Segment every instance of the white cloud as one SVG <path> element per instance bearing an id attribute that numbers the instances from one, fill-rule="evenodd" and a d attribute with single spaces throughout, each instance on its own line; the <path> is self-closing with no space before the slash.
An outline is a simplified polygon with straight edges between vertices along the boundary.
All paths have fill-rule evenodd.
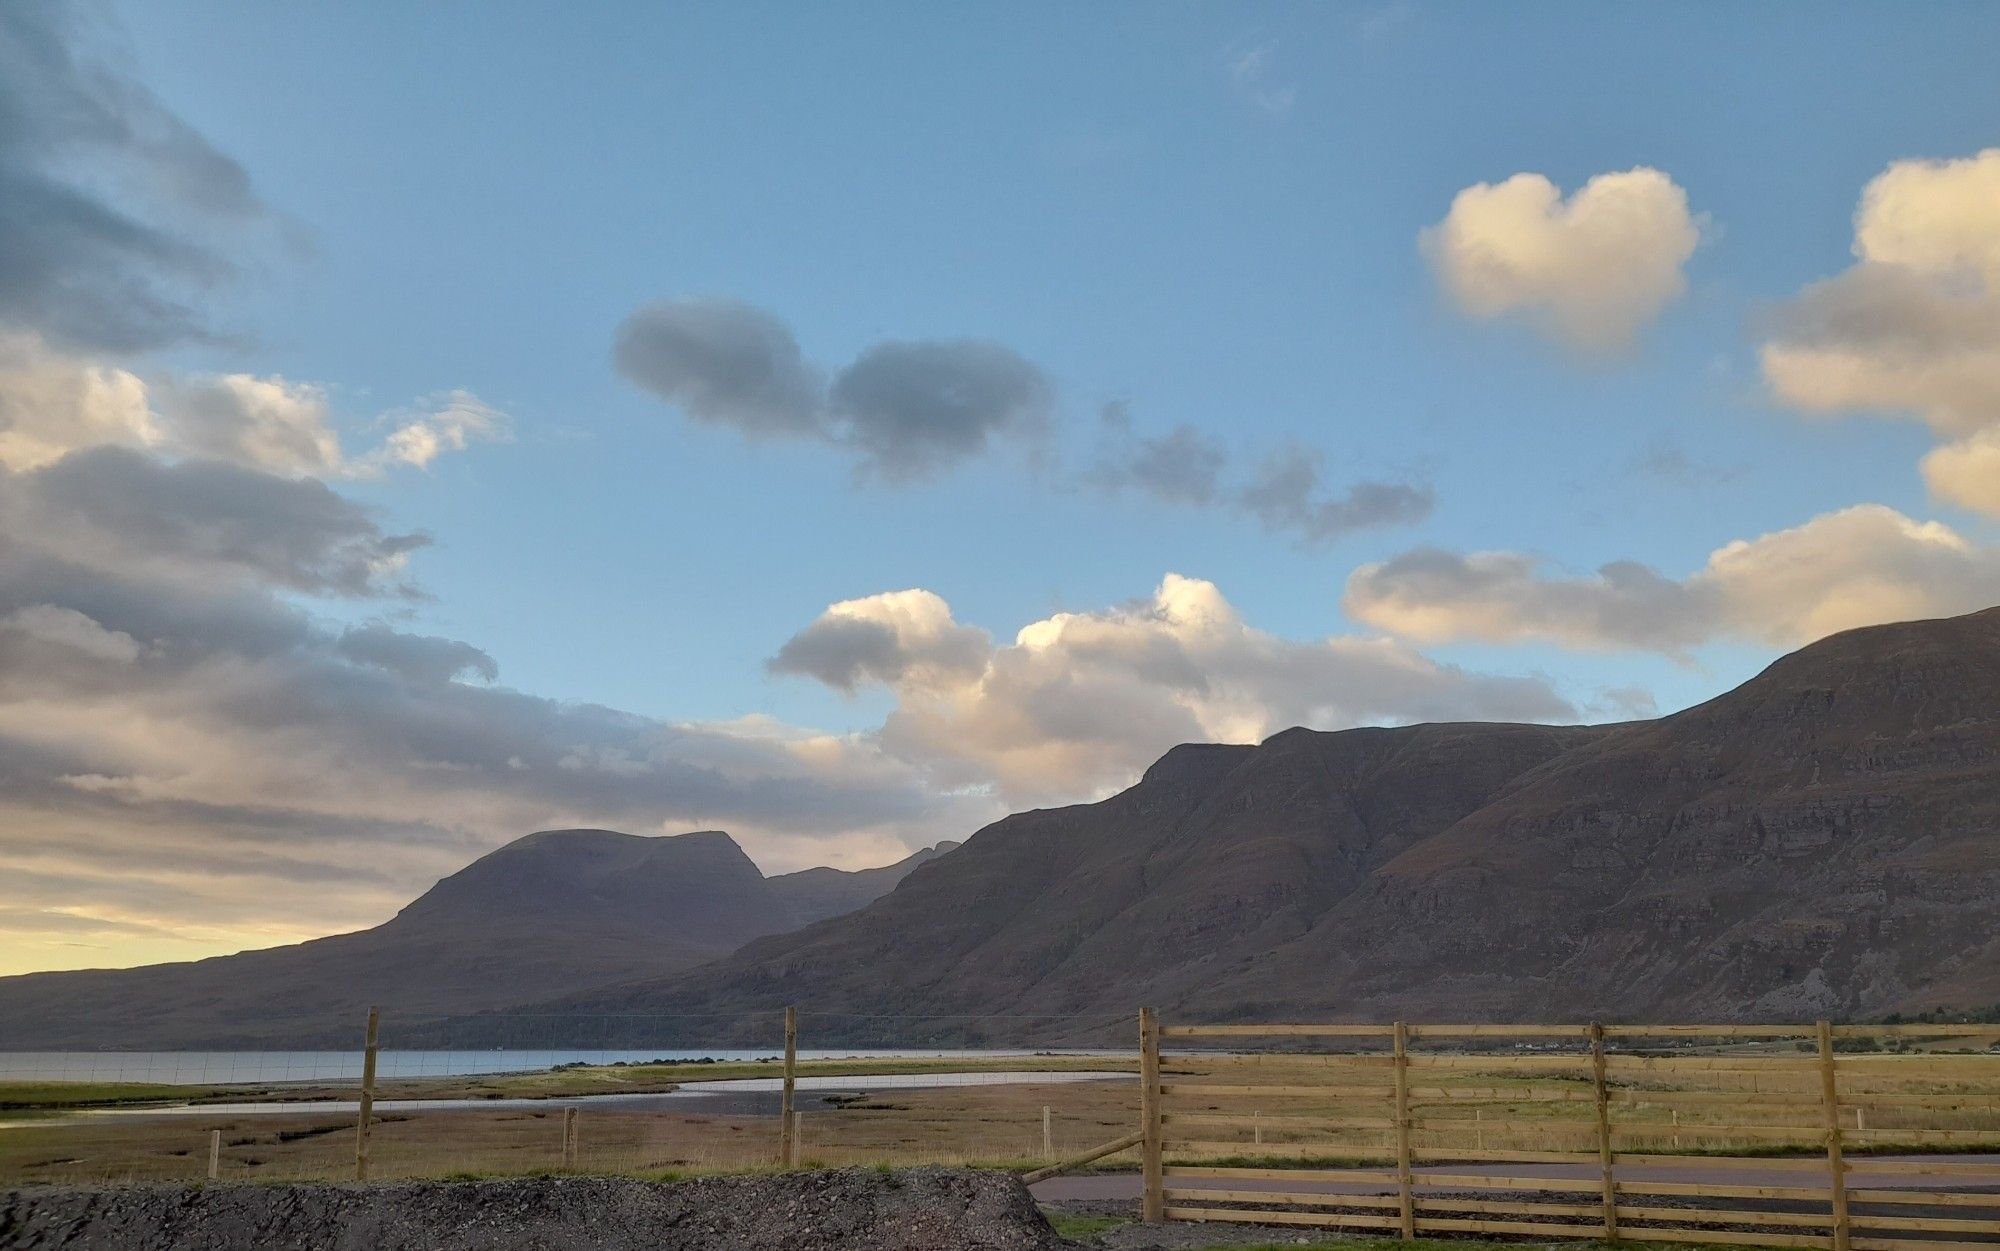
<path id="1" fill-rule="evenodd" d="M 1932 450 L 1922 459 L 1921 468 L 1926 483 L 1935 495 L 1969 509 L 2000 517 L 2000 425 Z"/>
<path id="2" fill-rule="evenodd" d="M 441 452 L 464 450 L 475 442 L 505 441 L 510 435 L 507 416 L 463 389 L 450 391 L 400 418 L 400 422 L 386 437 L 380 447 L 360 459 L 356 471 L 367 472 L 385 467 L 404 466 L 427 469 Z"/>
<path id="3" fill-rule="evenodd" d="M 992 643 L 985 631 L 956 624 L 945 600 L 926 589 L 909 589 L 838 602 L 830 606 L 815 622 L 789 640 L 768 665 L 773 671 L 808 676 L 849 694 L 865 683 L 933 688 L 955 684 L 976 676 L 985 664 Z"/>
<path id="4" fill-rule="evenodd" d="M 1652 650 L 1675 655 L 1722 638 L 1791 647 L 1857 626 L 1967 612 L 2000 603 L 2000 550 L 1979 546 L 1941 523 L 1916 521 L 1886 506 L 1867 504 L 1817 516 L 1796 527 L 1730 543 L 1714 551 L 1700 570 L 1676 580 L 1635 562 L 1616 562 L 1586 576 L 1553 575 L 1538 558 L 1514 552 L 1453 553 L 1426 549 L 1358 569 L 1348 579 L 1343 605 L 1350 617 L 1414 640 L 1544 641 L 1588 649 Z"/>
<path id="5" fill-rule="evenodd" d="M 245 373 L 141 376 L 130 371 L 54 350 L 30 334 L 0 336 L 0 468 L 23 471 L 44 467 L 75 451 L 106 446 L 146 448 L 177 458 L 214 460 L 287 476 L 366 477 L 397 467 L 427 468 L 440 454 L 509 438 L 508 417 L 467 390 L 453 390 L 377 420 L 390 429 L 376 448 L 352 458 L 344 451 L 325 386 Z"/>
<path id="6" fill-rule="evenodd" d="M 1989 283 L 2000 283 L 2000 147 L 1964 159 L 1937 161 L 1911 160 L 1896 162 L 1867 185 L 1856 219 L 1855 255 L 1864 261 L 1903 265 L 1922 272 L 1944 273 L 1967 271 L 1983 274 Z"/>
<path id="7" fill-rule="evenodd" d="M 238 373 L 165 380 L 158 388 L 158 400 L 172 450 L 180 455 L 216 459 L 287 475 L 338 473 L 344 461 L 338 437 L 330 425 L 325 388 L 308 383 L 293 383 L 279 376 L 260 377 Z"/>
<path id="8" fill-rule="evenodd" d="M 1686 289 L 1683 268 L 1699 242 L 1702 222 L 1690 213 L 1685 192 L 1660 170 L 1643 167 L 1595 176 L 1565 201 L 1559 189 L 1540 173 L 1520 173 L 1498 184 L 1479 183 L 1458 192 L 1444 221 L 1421 232 L 1420 245 L 1456 306 L 1467 315 L 1484 320 L 1518 314 L 1561 343 L 1589 352 L 1614 352 L 1630 348 L 1641 330 Z"/>
<path id="9" fill-rule="evenodd" d="M 147 447 L 163 438 L 148 403 L 145 382 L 126 370 L 97 364 L 51 350 L 31 335 L 0 336 L 0 468 L 17 471 L 34 469 L 53 462 L 75 448 L 108 444 Z"/>
<path id="10" fill-rule="evenodd" d="M 1884 411 L 1920 419 L 1948 443 L 1925 460 L 1925 479 L 1942 499 L 2000 516 L 2000 488 L 1992 483 L 1993 432 L 2000 429 L 2000 147 L 1961 160 L 1895 162 L 1868 184 L 1855 215 L 1854 265 L 1833 278 L 1809 286 L 1778 312 L 1761 354 L 1764 376 L 1776 400 L 1809 414 Z"/>
<path id="11" fill-rule="evenodd" d="M 1576 712 L 1541 679 L 1488 676 L 1437 663 L 1391 640 L 1351 637 L 1290 641 L 1250 627 L 1213 583 L 1170 573 L 1145 601 L 1092 612 L 1057 614 L 1023 627 L 1010 644 L 994 645 L 983 632 L 954 622 L 943 599 L 927 591 L 896 592 L 835 605 L 788 643 L 772 666 L 850 689 L 863 682 L 887 687 L 897 699 L 878 736 L 886 753 L 924 768 L 944 787 L 991 787 L 1010 805 L 1073 801 L 1121 788 L 1168 748 L 1186 741 L 1255 742 L 1293 724 L 1335 729 L 1369 722 L 1477 718 L 1516 720 L 1572 720 Z M 866 634 L 844 628 L 857 620 L 870 626 Z"/>

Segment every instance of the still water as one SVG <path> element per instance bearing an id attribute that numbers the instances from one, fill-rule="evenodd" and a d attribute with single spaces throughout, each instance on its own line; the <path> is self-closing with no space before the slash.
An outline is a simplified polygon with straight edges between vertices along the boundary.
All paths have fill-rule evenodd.
<path id="1" fill-rule="evenodd" d="M 358 1051 L 122 1052 L 0 1052 L 0 1081 L 140 1082 L 176 1085 L 255 1084 L 360 1080 L 363 1055 Z M 718 1062 L 777 1061 L 783 1053 L 769 1049 L 668 1050 L 383 1050 L 378 1053 L 378 1075 L 383 1078 L 435 1077 L 540 1071 L 567 1064 L 634 1064 L 652 1061 L 687 1062 L 706 1059 Z M 799 1050 L 800 1061 L 848 1058 L 949 1058 L 1016 1057 L 1033 1054 L 1024 1050 L 907 1050 L 870 1048 L 862 1050 Z"/>
<path id="2" fill-rule="evenodd" d="M 689 1082 L 670 1092 L 643 1094 L 603 1094 L 542 1098 L 399 1099 L 379 1097 L 373 1105 L 377 1113 L 466 1110 L 582 1108 L 628 1112 L 676 1110 L 707 1115 L 777 1115 L 782 1085 L 780 1077 Z M 796 1106 L 804 1112 L 831 1105 L 829 1095 L 858 1095 L 885 1090 L 1017 1084 L 1053 1084 L 1134 1079 L 1129 1072 L 979 1072 L 959 1073 L 803 1077 L 796 1079 Z M 221 1116 L 353 1114 L 359 1111 L 354 1100 L 302 1100 L 168 1105 L 90 1110 L 65 1116 L 64 1121 L 103 1117 Z"/>

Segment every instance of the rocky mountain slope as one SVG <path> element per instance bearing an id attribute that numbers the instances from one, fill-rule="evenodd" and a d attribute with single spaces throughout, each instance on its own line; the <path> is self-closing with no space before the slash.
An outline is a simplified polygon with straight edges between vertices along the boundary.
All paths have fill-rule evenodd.
<path id="1" fill-rule="evenodd" d="M 2000 608 L 1966 617 L 1853 630 L 1800 650 L 1727 695 L 1658 721 L 1585 728 L 1466 724 L 1280 734 L 1256 747 L 1185 746 L 1168 753 L 1131 789 L 1097 804 L 1008 816 L 867 909 L 743 948 L 694 972 L 563 998 L 550 1011 L 741 1013 L 792 1002 L 820 1012 L 930 1015 L 913 1037 L 1079 1038 L 1128 1034 L 1125 1018 L 1143 1003 L 1181 1020 L 1464 1018 L 1500 1020 L 1865 1018 L 1891 1010 L 2000 1002 Z M 814 1024 L 821 1038 L 855 1031 L 831 1015 Z M 987 1026 L 956 1017 L 1013 1017 Z"/>
<path id="2" fill-rule="evenodd" d="M 753 939 L 835 916 L 890 890 L 908 871 L 949 849 L 945 843 L 890 866 L 852 873 L 825 868 L 766 878 L 727 834 L 714 831 L 645 838 L 601 829 L 536 832 L 496 850 L 441 881 L 389 921 L 370 930 L 213 959 L 124 970 L 59 972 L 0 978 L 0 1050 L 69 1047 L 202 1047 L 349 1039 L 360 1029 L 368 1005 L 381 1005 L 392 1027 L 407 1030 L 418 1017 L 493 1009 L 606 984 L 679 971 L 722 956 Z M 523 1036 L 502 1041 L 540 1046 L 551 1039 Z"/>
<path id="3" fill-rule="evenodd" d="M 789 930 L 859 909 L 893 889 L 912 869 L 960 845 L 947 839 L 893 864 L 864 870 L 841 870 L 828 867 L 816 867 L 766 879 L 769 887 L 791 917 Z"/>

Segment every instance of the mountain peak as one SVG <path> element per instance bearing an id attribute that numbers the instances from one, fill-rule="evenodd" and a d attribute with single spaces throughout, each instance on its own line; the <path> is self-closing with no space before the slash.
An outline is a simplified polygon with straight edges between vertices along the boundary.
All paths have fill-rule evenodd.
<path id="1" fill-rule="evenodd" d="M 399 913 L 394 924 L 465 925 L 495 917 L 540 916 L 557 921 L 587 911 L 595 920 L 641 931 L 707 932 L 700 926 L 721 925 L 725 934 L 743 928 L 764 883 L 761 872 L 728 834 L 716 830 L 677 835 L 642 836 L 604 829 L 559 829 L 536 832 L 496 849 L 440 881 Z"/>

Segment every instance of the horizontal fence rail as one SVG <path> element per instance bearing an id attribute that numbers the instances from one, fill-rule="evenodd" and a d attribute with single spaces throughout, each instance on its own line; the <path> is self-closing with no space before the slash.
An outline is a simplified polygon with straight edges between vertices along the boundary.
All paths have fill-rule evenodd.
<path id="1" fill-rule="evenodd" d="M 1557 1239 L 1617 1238 L 1860 1251 L 2000 1251 L 2000 1024 L 1790 1025 L 1624 1024 L 1163 1024 L 1146 1014 L 1141 1027 L 1146 1219 L 1266 1223 L 1398 1236 L 1478 1234 Z"/>

